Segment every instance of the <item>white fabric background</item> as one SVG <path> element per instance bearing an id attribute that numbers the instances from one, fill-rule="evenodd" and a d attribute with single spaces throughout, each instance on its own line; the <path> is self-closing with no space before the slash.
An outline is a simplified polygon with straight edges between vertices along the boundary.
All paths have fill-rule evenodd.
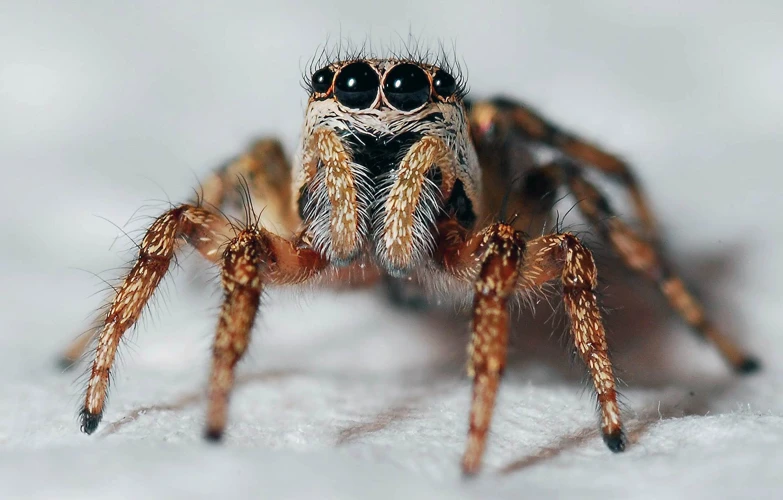
<path id="1" fill-rule="evenodd" d="M 783 227 L 780 188 L 783 67 L 781 60 L 783 9 L 780 2 L 591 2 L 589 9 L 572 2 L 290 2 L 199 3 L 138 1 L 130 2 L 4 2 L 0 8 L 0 153 L 3 244 L 0 251 L 0 498 L 512 498 L 540 496 L 598 498 L 779 498 L 783 493 L 780 452 L 783 441 L 783 341 L 780 314 Z M 302 67 L 328 35 L 389 42 L 411 30 L 430 43 L 454 41 L 467 66 L 473 97 L 502 93 L 524 98 L 557 120 L 629 158 L 646 186 L 664 227 L 675 263 L 697 286 L 717 321 L 764 361 L 764 373 L 744 380 L 731 376 L 712 349 L 696 341 L 644 283 L 607 270 L 606 301 L 614 310 L 608 321 L 617 368 L 625 382 L 626 421 L 633 441 L 625 454 L 611 455 L 598 437 L 592 399 L 579 366 L 571 367 L 545 303 L 533 321 L 526 313 L 514 331 L 513 361 L 498 404 L 484 473 L 472 483 L 460 481 L 458 465 L 466 433 L 469 383 L 462 377 L 466 322 L 399 312 L 371 293 L 272 294 L 264 308 L 231 407 L 231 423 L 224 446 L 212 448 L 200 442 L 204 386 L 219 294 L 209 272 L 193 258 L 186 259 L 124 349 L 103 424 L 94 437 L 80 435 L 75 416 L 84 382 L 54 369 L 55 354 L 82 329 L 101 299 L 99 273 L 111 279 L 132 255 L 130 243 L 113 224 L 134 233 L 143 223 L 124 225 L 140 205 L 152 216 L 170 200 L 187 199 L 196 180 L 259 134 L 278 134 L 290 149 L 295 142 L 306 96 L 299 86 Z"/>

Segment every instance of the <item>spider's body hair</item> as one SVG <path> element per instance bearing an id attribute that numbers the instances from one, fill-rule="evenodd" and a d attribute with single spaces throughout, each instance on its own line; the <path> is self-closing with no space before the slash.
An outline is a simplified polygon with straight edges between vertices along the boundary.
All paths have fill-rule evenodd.
<path id="1" fill-rule="evenodd" d="M 300 143 L 293 165 L 294 193 L 300 193 L 294 202 L 314 247 L 336 265 L 346 265 L 361 255 L 367 255 L 386 272 L 395 276 L 405 275 L 432 254 L 435 244 L 435 221 L 444 210 L 451 189 L 457 181 L 461 187 L 460 195 L 468 198 L 466 205 L 478 209 L 481 205 L 481 174 L 475 150 L 470 140 L 466 109 L 459 93 L 448 99 L 432 99 L 423 106 L 412 111 L 400 111 L 389 105 L 380 91 L 372 106 L 361 110 L 347 108 L 335 98 L 312 96 L 308 104 Z M 346 153 L 345 165 L 350 173 L 339 203 L 330 198 L 325 180 L 327 169 L 313 137 L 328 130 Z M 445 172 L 443 166 L 417 163 L 432 160 L 425 153 L 412 154 L 408 164 L 403 160 L 417 142 L 426 138 L 436 140 L 446 151 Z M 406 170 L 420 167 L 425 173 L 426 182 L 415 182 L 418 193 L 411 186 L 394 188 Z M 336 232 L 350 232 L 342 224 L 343 219 L 356 226 L 356 234 L 347 250 L 335 248 Z M 414 204 L 412 216 L 392 225 L 390 206 L 405 207 Z M 406 60 L 379 59 L 366 61 L 382 75 L 389 69 Z M 408 244 L 406 258 L 395 260 L 387 242 L 401 239 Z M 433 74 L 440 68 L 430 65 L 421 65 L 425 70 Z M 333 63 L 336 72 L 346 63 Z M 448 182 L 435 183 L 436 178 Z M 404 235 L 396 233 L 397 227 Z"/>
<path id="2" fill-rule="evenodd" d="M 301 141 L 291 169 L 278 140 L 260 139 L 247 152 L 213 173 L 194 203 L 173 206 L 154 220 L 137 246 L 138 257 L 114 292 L 97 334 L 97 343 L 80 417 L 83 432 L 94 433 L 102 417 L 117 350 L 127 331 L 132 329 L 183 247 L 189 247 L 219 267 L 224 296 L 215 337 L 205 437 L 215 442 L 226 429 L 229 397 L 235 380 L 235 367 L 247 349 L 257 312 L 268 287 L 312 285 L 368 286 L 385 281 L 403 303 L 407 289 L 422 293 L 429 302 L 445 303 L 471 311 L 468 374 L 474 379 L 468 435 L 462 466 L 464 474 L 475 474 L 481 465 L 501 377 L 505 369 L 512 311 L 549 298 L 553 290 L 559 291 L 575 353 L 585 364 L 596 392 L 602 437 L 610 451 L 624 451 L 626 443 L 602 314 L 596 259 L 574 232 L 565 232 L 558 214 L 554 231 L 532 238 L 523 228 L 547 227 L 559 189 L 567 189 L 576 199 L 575 207 L 624 264 L 658 287 L 673 308 L 694 330 L 713 343 L 737 372 L 750 373 L 760 365 L 710 323 L 701 305 L 658 252 L 655 219 L 629 167 L 621 159 L 562 129 L 521 103 L 503 99 L 469 104 L 464 101 L 465 89 L 459 73 L 455 79 L 448 66 L 428 64 L 416 43 L 394 58 L 376 59 L 338 49 L 341 59 L 323 64 L 309 77 L 309 98 Z M 631 196 L 645 235 L 622 220 L 598 187 L 583 174 L 589 168 L 619 181 Z M 244 218 L 228 219 L 221 209 L 238 204 Z M 69 350 L 68 359 L 75 359 L 85 348 L 91 335 Z M 238 199 L 227 195 L 232 186 L 241 188 Z M 554 154 L 546 160 L 536 153 L 547 148 Z M 255 214 L 254 205 L 267 208 Z"/>

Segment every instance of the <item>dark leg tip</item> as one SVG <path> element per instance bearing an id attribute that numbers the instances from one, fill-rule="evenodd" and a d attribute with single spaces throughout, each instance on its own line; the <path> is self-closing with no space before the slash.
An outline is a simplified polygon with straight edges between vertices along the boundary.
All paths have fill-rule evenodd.
<path id="1" fill-rule="evenodd" d="M 468 471 L 463 469 L 461 475 L 461 479 L 464 481 L 473 481 L 478 475 L 478 471 L 476 470 L 472 470 Z"/>
<path id="2" fill-rule="evenodd" d="M 82 432 L 89 435 L 93 433 L 97 428 L 102 418 L 102 413 L 94 414 L 83 408 L 80 414 L 80 418 L 81 424 L 80 428 Z"/>
<path id="3" fill-rule="evenodd" d="M 740 374 L 746 375 L 758 372 L 761 368 L 761 364 L 759 360 L 755 358 L 751 357 L 747 357 L 734 369 Z"/>
<path id="4" fill-rule="evenodd" d="M 204 434 L 204 439 L 208 442 L 213 443 L 217 443 L 221 442 L 223 435 L 222 430 L 212 429 L 207 429 Z"/>
<path id="5" fill-rule="evenodd" d="M 618 431 L 610 434 L 604 434 L 603 439 L 608 448 L 613 452 L 617 453 L 622 452 L 625 450 L 627 444 L 627 440 L 625 435 L 622 431 Z"/>

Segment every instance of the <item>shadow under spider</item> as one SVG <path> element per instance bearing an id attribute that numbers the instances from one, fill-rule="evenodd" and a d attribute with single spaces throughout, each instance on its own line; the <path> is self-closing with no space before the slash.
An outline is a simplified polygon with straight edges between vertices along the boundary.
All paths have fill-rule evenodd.
<path id="1" fill-rule="evenodd" d="M 613 308 L 620 308 L 608 316 L 607 323 L 623 351 L 642 343 L 643 347 L 636 352 L 644 353 L 632 363 L 635 374 L 630 374 L 635 387 L 662 388 L 676 382 L 682 386 L 693 385 L 669 374 L 671 366 L 666 366 L 666 354 L 656 340 L 672 314 L 661 302 L 654 289 L 624 272 L 611 268 L 607 274 L 610 282 L 609 293 Z M 464 349 L 468 339 L 467 317 L 432 311 L 423 317 L 435 327 L 431 329 L 445 364 L 427 370 L 418 376 L 433 390 L 421 391 L 369 417 L 338 429 L 335 446 L 344 446 L 413 417 L 413 407 L 430 396 L 435 388 L 433 374 L 446 375 L 455 380 L 465 361 Z M 556 377 L 566 381 L 580 380 L 582 371 L 570 366 L 563 352 L 563 344 L 555 338 L 564 326 L 547 320 L 549 310 L 533 317 L 527 310 L 516 321 L 509 362 L 515 368 L 529 363 L 546 365 L 554 369 Z M 654 424 L 663 420 L 708 413 L 710 400 L 724 389 L 713 385 L 700 394 L 700 400 L 687 401 L 683 408 L 682 401 L 661 401 L 658 407 L 639 412 L 626 426 L 630 446 L 638 443 Z M 578 449 L 600 436 L 597 427 L 591 426 L 561 438 L 535 452 L 515 460 L 498 469 L 500 475 L 509 475 L 546 462 L 572 450 Z M 181 397 L 170 403 L 140 407 L 108 426 L 100 436 L 105 438 L 148 413 L 177 411 L 206 400 L 206 391 L 198 391 Z M 299 369 L 279 369 L 237 376 L 236 386 L 282 379 L 297 375 L 341 377 L 348 373 L 303 371 Z M 722 259 L 714 259 L 712 272 L 718 267 L 717 275 L 731 274 L 728 269 L 721 269 Z M 406 378 L 393 374 L 382 375 L 398 383 Z M 352 379 L 366 379 L 369 374 L 352 375 Z M 552 380 L 536 380 L 544 384 Z M 547 379 L 553 374 L 549 371 Z"/>
<path id="2" fill-rule="evenodd" d="M 648 409 L 626 424 L 626 430 L 629 446 L 637 445 L 655 423 L 671 419 L 697 415 L 704 415 L 708 410 L 708 398 L 703 397 L 696 400 L 684 401 L 671 398 L 667 401 L 662 400 L 655 409 Z M 591 426 L 561 438 L 551 445 L 544 447 L 532 454 L 524 456 L 509 463 L 499 469 L 498 473 L 505 476 L 522 471 L 556 458 L 566 452 L 580 448 L 600 436 L 599 428 Z M 695 393 L 691 392 L 687 396 L 694 397 Z"/>
<path id="3" fill-rule="evenodd" d="M 141 416 L 150 413 L 156 413 L 181 410 L 187 407 L 201 402 L 206 399 L 206 391 L 199 391 L 182 396 L 169 404 L 163 403 L 140 407 L 134 410 L 125 416 L 109 424 L 106 428 L 99 436 L 101 439 L 117 432 L 123 427 L 135 421 Z M 236 383 L 236 387 L 238 387 L 255 382 L 278 380 L 303 373 L 297 370 L 290 369 L 286 370 L 274 370 L 251 374 L 241 375 L 237 376 Z"/>
<path id="4" fill-rule="evenodd" d="M 404 399 L 401 403 L 379 414 L 370 421 L 343 428 L 338 434 L 336 445 L 343 445 L 355 440 L 364 435 L 384 429 L 393 422 L 403 420 L 409 416 L 412 408 L 415 404 L 427 398 L 427 394 L 421 393 Z M 190 406 L 206 401 L 206 390 L 199 390 L 182 396 L 170 403 L 162 403 L 138 407 L 123 417 L 109 424 L 99 437 L 103 438 L 115 433 L 125 426 L 136 421 L 140 417 L 147 414 L 182 410 Z M 266 382 L 280 380 L 295 376 L 328 377 L 335 379 L 343 377 L 359 378 L 343 372 L 317 371 L 306 371 L 295 368 L 279 369 L 237 375 L 234 389 L 257 382 Z M 409 386 L 414 383 L 431 382 L 436 378 L 441 377 L 452 371 L 448 369 L 452 364 L 447 363 L 413 376 L 394 376 L 397 374 L 379 374 L 379 377 Z M 377 377 L 373 374 L 361 374 L 362 380 L 366 381 L 370 378 Z"/>

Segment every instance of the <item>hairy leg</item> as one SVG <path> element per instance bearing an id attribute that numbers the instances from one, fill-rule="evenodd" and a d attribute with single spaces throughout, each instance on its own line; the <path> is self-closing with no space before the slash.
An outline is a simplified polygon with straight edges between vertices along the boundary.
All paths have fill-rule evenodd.
<path id="1" fill-rule="evenodd" d="M 501 375 L 505 366 L 508 335 L 508 298 L 514 294 L 527 293 L 554 280 L 559 280 L 576 350 L 587 367 L 596 392 L 600 410 L 601 430 L 606 444 L 614 452 L 625 450 L 626 440 L 622 427 L 612 366 L 609 358 L 605 332 L 596 298 L 597 272 L 592 254 L 571 234 L 557 234 L 544 236 L 525 242 L 523 233 L 506 224 L 495 224 L 469 237 L 451 221 L 442 221 L 440 225 L 441 237 L 438 254 L 447 272 L 462 279 L 472 279 L 476 282 L 473 309 L 472 336 L 470 351 L 469 373 L 473 378 L 473 392 L 468 440 L 463 462 L 463 472 L 473 474 L 479 470 Z"/>
<path id="2" fill-rule="evenodd" d="M 690 326 L 695 332 L 715 346 L 726 361 L 739 373 L 752 373 L 760 368 L 759 361 L 749 355 L 707 318 L 703 307 L 677 274 L 672 269 L 655 246 L 641 237 L 615 213 L 606 197 L 592 184 L 583 177 L 578 166 L 565 162 L 562 167 L 569 187 L 579 201 L 579 209 L 611 245 L 625 265 L 656 285 L 672 307 Z"/>
<path id="3" fill-rule="evenodd" d="M 222 286 L 224 290 L 224 301 L 220 313 L 213 351 L 212 371 L 209 382 L 207 419 L 205 434 L 206 439 L 215 441 L 221 438 L 226 427 L 229 397 L 234 384 L 234 373 L 236 365 L 246 350 L 259 305 L 263 288 L 267 283 L 284 284 L 300 283 L 311 278 L 325 267 L 327 263 L 317 252 L 301 247 L 274 235 L 255 225 L 251 225 L 237 234 L 227 246 L 222 258 Z"/>
<path id="4" fill-rule="evenodd" d="M 628 192 L 632 201 L 644 235 L 651 241 L 658 241 L 657 225 L 648 201 L 629 165 L 616 156 L 581 138 L 562 129 L 522 103 L 505 99 L 476 102 L 471 108 L 471 131 L 478 149 L 482 149 L 482 143 L 492 146 L 507 142 L 514 137 L 518 137 L 554 148 L 568 156 L 608 175 L 623 185 Z"/>
<path id="5" fill-rule="evenodd" d="M 183 238 L 206 258 L 214 262 L 220 257 L 219 247 L 227 240 L 225 234 L 227 222 L 219 216 L 205 209 L 189 205 L 183 205 L 165 213 L 156 219 L 147 231 L 140 245 L 138 258 L 118 289 L 103 320 L 98 337 L 98 342 L 86 392 L 84 406 L 81 412 L 81 429 L 88 434 L 93 432 L 101 420 L 109 382 L 111 367 L 114 361 L 117 349 L 124 333 L 136 323 L 144 307 L 168 270 L 179 241 Z"/>
<path id="6" fill-rule="evenodd" d="M 246 350 L 254 321 L 259 307 L 262 288 L 262 268 L 269 251 L 259 231 L 244 230 L 228 246 L 223 256 L 222 285 L 224 292 L 224 300 L 221 310 L 213 350 L 213 361 L 208 394 L 209 403 L 207 417 L 205 437 L 210 440 L 220 440 L 227 421 L 229 395 L 234 383 L 234 368 Z"/>
<path id="7" fill-rule="evenodd" d="M 273 139 L 262 139 L 254 142 L 247 151 L 214 171 L 203 182 L 201 196 L 190 205 L 208 207 L 218 210 L 225 208 L 243 209 L 248 200 L 242 200 L 241 183 L 246 183 L 249 194 L 256 203 L 260 203 L 263 208 L 259 221 L 261 225 L 278 229 L 293 235 L 299 222 L 298 217 L 294 210 L 290 192 L 291 180 L 290 168 L 279 142 Z M 91 328 L 74 339 L 61 356 L 60 364 L 64 369 L 73 366 L 84 354 L 87 349 L 98 336 L 101 326 L 100 321 L 96 327 Z M 206 258 L 214 261 L 217 256 L 213 255 Z"/>
<path id="8" fill-rule="evenodd" d="M 605 331 L 595 291 L 597 284 L 597 270 L 592 254 L 574 235 L 564 233 L 539 237 L 528 242 L 520 278 L 520 288 L 531 290 L 553 280 L 559 280 L 562 285 L 562 294 L 570 326 L 570 331 L 578 354 L 587 367 L 596 392 L 600 412 L 601 430 L 605 443 L 612 451 L 619 452 L 625 450 L 626 440 L 623 430 L 617 398 L 615 377 L 609 357 Z"/>
<path id="9" fill-rule="evenodd" d="M 226 294 L 220 319 L 214 352 L 213 374 L 210 387 L 209 436 L 220 430 L 221 417 L 224 425 L 225 407 L 233 379 L 233 368 L 244 350 L 258 303 L 262 281 L 274 284 L 300 283 L 311 278 L 328 264 L 317 252 L 252 225 L 240 231 L 231 240 L 225 234 L 235 229 L 225 219 L 205 209 L 188 205 L 183 205 L 162 215 L 150 226 L 140 246 L 138 259 L 124 280 L 110 306 L 98 339 L 98 344 L 81 414 L 81 429 L 90 435 L 97 427 L 103 414 L 111 370 L 120 342 L 125 332 L 135 324 L 167 270 L 178 246 L 177 241 L 182 238 L 206 258 L 222 265 L 223 286 Z M 223 252 L 224 243 L 229 244 Z"/>
<path id="10" fill-rule="evenodd" d="M 467 444 L 462 464 L 464 473 L 473 474 L 479 470 L 502 373 L 505 367 L 508 338 L 508 299 L 515 291 L 524 244 L 519 234 L 510 226 L 503 224 L 493 224 L 485 233 L 483 240 L 484 253 L 476 282 L 473 305 L 472 336 L 469 352 L 468 374 L 473 380 L 473 390 Z"/>

